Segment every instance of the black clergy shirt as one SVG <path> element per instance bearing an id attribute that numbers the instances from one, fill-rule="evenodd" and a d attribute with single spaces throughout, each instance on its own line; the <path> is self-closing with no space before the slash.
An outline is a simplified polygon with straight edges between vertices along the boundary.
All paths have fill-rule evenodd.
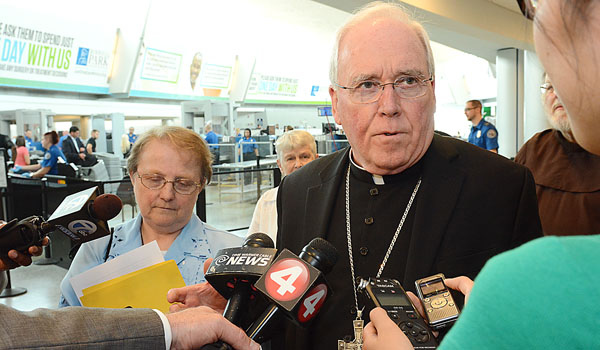
<path id="1" fill-rule="evenodd" d="M 381 177 L 376 181 L 370 173 L 352 164 L 350 175 L 350 211 L 352 242 L 355 277 L 375 277 L 391 242 L 421 173 L 421 160 L 415 165 L 399 174 Z M 319 316 L 311 327 L 313 335 L 311 349 L 336 350 L 338 339 L 352 340 L 354 337 L 352 321 L 356 318 L 356 314 L 347 244 L 345 209 L 345 178 L 340 184 L 328 232 L 325 238 L 335 246 L 347 248 L 339 251 L 339 260 L 327 277 L 335 296 L 328 300 Z M 384 269 L 381 277 L 402 280 L 405 270 L 409 244 L 413 234 L 414 210 L 419 197 L 418 192 Z M 365 308 L 362 315 L 366 325 L 369 320 L 368 316 L 370 309 Z M 366 305 L 359 294 L 359 307 Z M 383 180 L 384 184 L 378 185 L 374 182 Z M 412 290 L 412 286 L 403 286 Z M 337 310 L 329 313 L 325 310 Z M 314 333 L 319 333 L 327 336 L 320 336 Z"/>

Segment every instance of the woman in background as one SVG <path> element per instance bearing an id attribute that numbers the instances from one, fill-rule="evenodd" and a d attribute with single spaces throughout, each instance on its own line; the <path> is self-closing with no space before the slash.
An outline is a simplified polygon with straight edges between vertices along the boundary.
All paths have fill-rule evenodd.
<path id="1" fill-rule="evenodd" d="M 58 175 L 58 166 L 59 158 L 62 159 L 62 162 L 66 162 L 66 158 L 57 145 L 59 140 L 58 135 L 55 131 L 44 133 L 42 140 L 42 147 L 47 150 L 44 154 L 44 158 L 42 162 L 37 164 L 20 166 L 16 166 L 10 171 L 16 173 L 22 173 L 23 176 L 34 178 L 43 178 L 46 174 L 53 175 Z"/>
<path id="2" fill-rule="evenodd" d="M 30 161 L 29 152 L 26 146 L 26 140 L 24 136 L 17 136 L 15 143 L 17 148 L 17 155 L 15 161 L 15 165 L 17 166 L 21 166 L 30 165 Z"/>
<path id="3" fill-rule="evenodd" d="M 279 137 L 276 142 L 277 164 L 283 176 L 290 174 L 318 157 L 316 150 L 316 145 L 314 137 L 306 131 L 302 130 L 292 130 Z M 256 205 L 251 223 L 248 232 L 250 234 L 257 232 L 267 233 L 276 243 L 277 227 L 277 212 L 276 203 L 278 186 L 269 190 L 262 195 Z"/>

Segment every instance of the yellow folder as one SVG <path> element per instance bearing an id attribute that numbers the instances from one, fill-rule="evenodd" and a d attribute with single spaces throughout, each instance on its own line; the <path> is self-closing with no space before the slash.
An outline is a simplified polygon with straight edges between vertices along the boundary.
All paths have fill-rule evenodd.
<path id="1" fill-rule="evenodd" d="M 150 308 L 157 309 L 163 312 L 168 312 L 170 304 L 167 301 L 166 296 L 169 289 L 183 287 L 185 283 L 177 266 L 174 260 L 168 260 L 113 279 L 87 288 L 83 289 L 83 296 L 80 298 L 83 306 L 92 307 L 115 308 Z"/>

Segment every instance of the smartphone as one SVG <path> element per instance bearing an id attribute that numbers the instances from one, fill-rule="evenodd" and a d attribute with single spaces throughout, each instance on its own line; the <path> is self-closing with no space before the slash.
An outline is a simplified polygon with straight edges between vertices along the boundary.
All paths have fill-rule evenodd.
<path id="1" fill-rule="evenodd" d="M 458 317 L 460 312 L 449 290 L 444 282 L 445 277 L 442 273 L 420 279 L 415 282 L 417 293 L 425 311 L 425 316 L 430 327 L 435 330 L 443 329 L 454 323 Z"/>
<path id="2" fill-rule="evenodd" d="M 370 278 L 366 280 L 362 278 L 358 289 L 370 299 L 376 307 L 380 307 L 387 311 L 389 316 L 407 336 L 415 349 L 437 349 L 437 342 L 423 318 L 415 310 L 414 306 L 399 282 L 393 279 Z"/>

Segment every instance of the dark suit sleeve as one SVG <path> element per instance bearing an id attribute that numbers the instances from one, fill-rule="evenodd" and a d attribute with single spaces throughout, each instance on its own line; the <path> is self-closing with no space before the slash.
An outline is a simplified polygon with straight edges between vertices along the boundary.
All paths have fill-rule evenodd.
<path id="1" fill-rule="evenodd" d="M 62 147 L 62 151 L 66 157 L 67 158 L 67 162 L 71 163 L 75 163 L 77 162 L 79 158 L 78 153 L 79 153 L 77 149 L 75 149 L 75 146 L 70 138 L 68 138 L 63 141 Z"/>
<path id="2" fill-rule="evenodd" d="M 22 312 L 0 304 L 0 349 L 31 348 L 73 349 L 85 348 L 89 349 L 110 348 L 133 349 L 165 349 L 165 342 L 163 326 L 159 316 L 153 311 L 149 309 L 109 309 L 74 307 L 64 308 L 59 310 L 39 309 L 29 312 Z"/>
<path id="3" fill-rule="evenodd" d="M 534 180 L 532 174 L 528 169 L 524 168 L 524 177 L 520 200 L 515 217 L 515 221 L 512 240 L 512 244 L 511 249 L 531 240 L 541 237 L 543 233 L 538 211 L 537 199 Z"/>

